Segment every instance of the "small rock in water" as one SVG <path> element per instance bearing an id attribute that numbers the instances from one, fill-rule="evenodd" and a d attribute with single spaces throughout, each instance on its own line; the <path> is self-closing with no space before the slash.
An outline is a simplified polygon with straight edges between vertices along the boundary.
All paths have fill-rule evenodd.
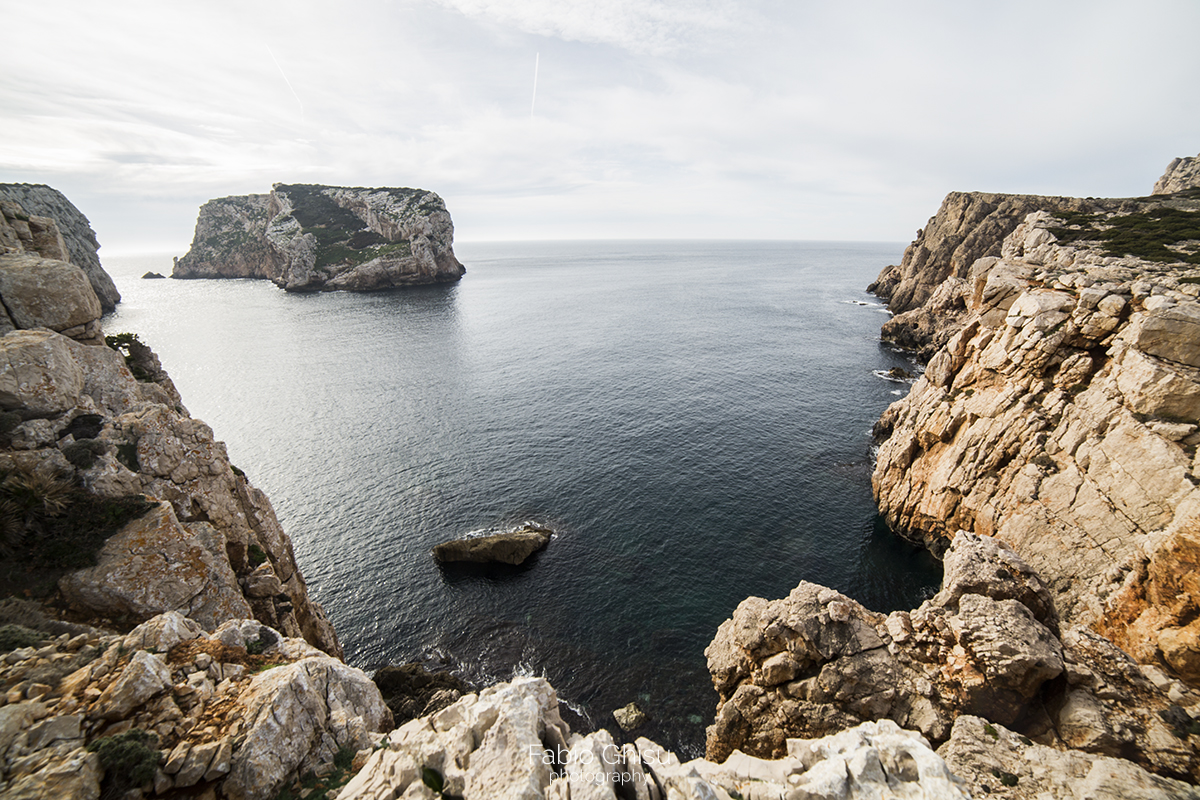
<path id="1" fill-rule="evenodd" d="M 889 377 L 903 379 L 911 379 L 914 375 L 901 367 L 893 367 L 888 372 Z"/>
<path id="2" fill-rule="evenodd" d="M 619 725 L 624 731 L 628 732 L 640 727 L 648 720 L 647 715 L 639 708 L 635 702 L 631 702 L 627 706 L 613 711 L 613 715 Z"/>
<path id="3" fill-rule="evenodd" d="M 498 562 L 513 565 L 519 565 L 535 552 L 545 547 L 551 539 L 552 530 L 531 524 L 527 524 L 519 530 L 478 537 L 453 540 L 436 545 L 432 551 L 435 559 L 440 562 L 472 562 L 481 563 Z"/>
<path id="4" fill-rule="evenodd" d="M 143 279 L 164 279 L 167 277 L 164 275 L 153 271 L 149 271 L 142 276 Z"/>

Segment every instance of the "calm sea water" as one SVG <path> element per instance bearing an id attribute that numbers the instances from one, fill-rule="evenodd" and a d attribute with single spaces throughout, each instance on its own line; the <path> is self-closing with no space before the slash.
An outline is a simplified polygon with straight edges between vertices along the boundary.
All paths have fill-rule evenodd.
<path id="1" fill-rule="evenodd" d="M 170 274 L 170 256 L 105 258 L 125 300 L 105 321 L 107 332 L 134 331 L 156 349 L 193 415 L 210 423 L 236 463 L 273 501 L 311 588 L 334 620 L 352 664 L 365 668 L 417 659 L 454 668 L 478 682 L 509 678 L 515 671 L 545 675 L 579 714 L 618 733 L 610 711 L 636 700 L 653 718 L 645 733 L 688 756 L 699 753 L 716 701 L 702 652 L 720 624 L 746 596 L 782 597 L 801 579 L 830 585 L 881 611 L 914 607 L 940 579 L 936 562 L 893 537 L 878 522 L 870 491 L 871 423 L 907 387 L 879 376 L 905 360 L 878 343 L 886 310 L 862 288 L 903 250 L 900 245 L 774 242 L 538 242 L 458 245 L 468 273 L 459 284 L 370 294 L 289 295 L 267 282 L 140 280 L 147 269 Z M 548 548 L 521 568 L 444 570 L 428 554 L 436 542 L 527 520 L 548 524 L 559 532 Z"/>

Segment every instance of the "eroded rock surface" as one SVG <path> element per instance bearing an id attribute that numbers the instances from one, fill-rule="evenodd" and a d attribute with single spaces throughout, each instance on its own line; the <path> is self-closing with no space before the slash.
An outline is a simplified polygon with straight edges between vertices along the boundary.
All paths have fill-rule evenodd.
<path id="1" fill-rule="evenodd" d="M 544 679 L 518 678 L 465 697 L 437 713 L 411 721 L 389 734 L 383 748 L 372 754 L 356 777 L 339 793 L 340 800 L 370 800 L 399 797 L 435 799 L 440 794 L 472 800 L 487 798 L 555 798 L 559 800 L 730 800 L 735 797 L 768 800 L 811 797 L 851 799 L 898 796 L 962 800 L 970 795 L 920 735 L 902 730 L 892 722 L 869 723 L 824 739 L 787 741 L 785 757 L 769 761 L 734 752 L 722 765 L 699 759 L 685 763 L 645 737 L 619 747 L 605 729 L 583 736 L 571 732 L 559 714 L 557 695 Z"/>
<path id="2" fill-rule="evenodd" d="M 1126 758 L 1157 774 L 1194 780 L 1200 773 L 1197 744 L 1185 729 L 1200 712 L 1200 697 L 1183 691 L 1174 700 L 1169 692 L 1178 685 L 1156 684 L 1134 661 L 1101 636 L 1080 627 L 1064 627 L 1055 610 L 1051 592 L 1011 548 L 996 539 L 960 532 L 945 556 L 945 574 L 941 591 L 914 611 L 881 615 L 830 589 L 803 582 L 784 600 L 746 599 L 720 628 L 705 654 L 720 698 L 714 726 L 709 727 L 707 757 L 720 762 L 736 749 L 765 759 L 783 755 L 789 738 L 823 736 L 872 720 L 889 719 L 938 743 L 948 740 L 955 720 L 962 715 L 979 716 L 1051 746 Z"/>
<path id="3" fill-rule="evenodd" d="M 1190 681 L 1200 680 L 1200 633 L 1193 576 L 1200 547 L 1200 471 L 1195 453 L 1200 434 L 1200 268 L 1192 264 L 1109 254 L 1101 241 L 1088 241 L 1122 215 L 1062 219 L 1040 210 L 1030 214 L 1004 239 L 1000 256 L 976 260 L 962 289 L 968 314 L 932 358 L 907 397 L 889 407 L 875 428 L 882 440 L 872 481 L 877 503 L 893 529 L 938 551 L 959 528 L 997 537 L 1011 545 L 1050 585 L 1061 613 L 1072 624 L 1093 626 L 1142 662 L 1159 663 Z M 1165 212 L 1200 217 L 1200 201 L 1177 195 L 1163 200 Z M 1186 241 L 1171 245 L 1180 259 L 1195 257 Z"/>
<path id="4" fill-rule="evenodd" d="M 267 278 L 289 291 L 342 290 L 363 291 L 458 280 L 466 272 L 452 252 L 453 224 L 440 196 L 419 189 L 383 188 L 378 189 L 276 184 L 271 193 L 223 198 L 210 201 L 201 208 L 191 250 L 174 265 L 172 278 Z"/>
<path id="5" fill-rule="evenodd" d="M 1176 158 L 1170 163 L 1164 173 L 1156 183 L 1153 189 L 1153 194 L 1170 194 L 1200 187 L 1200 156 Z"/>
<path id="6" fill-rule="evenodd" d="M 142 381 L 135 379 L 121 354 L 107 347 L 86 345 L 45 329 L 14 331 L 0 338 L 0 409 L 13 415 L 7 449 L 0 449 L 0 470 L 60 475 L 100 498 L 113 500 L 143 495 L 162 502 L 155 513 L 127 524 L 100 552 L 98 566 L 67 575 L 60 583 L 64 597 L 83 616 L 138 621 L 172 609 L 190 614 L 211 628 L 230 617 L 253 616 L 290 636 L 299 637 L 336 656 L 342 654 L 335 633 L 319 605 L 310 600 L 287 537 L 264 496 L 231 467 L 223 444 L 215 440 L 209 426 L 188 416 L 170 382 L 150 354 L 140 353 Z"/>
<path id="7" fill-rule="evenodd" d="M 0 655 L 0 683 L 4 704 L 0 709 L 0 794 L 6 797 L 50 798 L 67 797 L 97 798 L 106 775 L 100 759 L 86 746 L 134 728 L 153 734 L 160 765 L 148 790 L 158 796 L 178 796 L 179 791 L 246 800 L 271 799 L 300 775 L 332 764 L 339 750 L 368 752 L 390 727 L 391 717 L 374 684 L 362 673 L 296 639 L 289 639 L 253 620 L 226 620 L 226 630 L 251 631 L 257 654 L 248 653 L 246 637 L 232 645 L 206 632 L 198 622 L 175 612 L 153 618 L 126 635 L 98 633 L 67 634 Z"/>

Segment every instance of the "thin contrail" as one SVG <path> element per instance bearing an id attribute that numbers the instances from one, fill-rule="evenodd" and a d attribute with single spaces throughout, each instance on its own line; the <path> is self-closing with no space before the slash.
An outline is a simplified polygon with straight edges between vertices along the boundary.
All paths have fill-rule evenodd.
<path id="1" fill-rule="evenodd" d="M 304 108 L 302 102 L 284 71 L 268 45 L 266 47 L 272 59 L 279 70 L 281 75 L 288 86 L 300 107 L 302 120 L 304 119 Z"/>
<path id="2" fill-rule="evenodd" d="M 530 115 L 531 121 L 534 117 L 534 110 L 536 102 L 536 95 L 538 71 L 540 52 L 535 55 L 535 67 L 533 85 L 533 91 L 531 103 L 531 110 Z"/>

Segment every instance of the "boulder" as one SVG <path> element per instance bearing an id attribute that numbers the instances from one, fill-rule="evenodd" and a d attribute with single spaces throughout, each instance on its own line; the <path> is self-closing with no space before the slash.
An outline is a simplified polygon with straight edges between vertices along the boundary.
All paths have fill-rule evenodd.
<path id="1" fill-rule="evenodd" d="M 339 748 L 366 749 L 373 745 L 371 734 L 390 728 L 390 714 L 373 682 L 361 671 L 321 654 L 257 674 L 239 700 L 245 738 L 233 756 L 223 788 L 225 796 L 237 800 L 264 800 L 275 796 L 290 777 L 315 769 L 320 764 L 331 763 Z"/>
<path id="2" fill-rule="evenodd" d="M 142 517 L 129 523 L 107 541 L 97 556 L 98 566 L 68 574 L 59 580 L 59 588 L 69 602 L 92 613 L 116 618 L 127 617 L 145 620 L 168 611 L 177 611 L 208 628 L 215 628 L 226 619 L 252 617 L 251 608 L 242 595 L 235 575 L 224 557 L 225 542 L 209 523 L 180 524 L 171 505 L 164 502 Z"/>
<path id="3" fill-rule="evenodd" d="M 624 707 L 617 709 L 612 712 L 614 718 L 623 731 L 628 732 L 640 727 L 648 721 L 648 717 L 645 713 L 635 702 L 631 702 Z"/>
<path id="4" fill-rule="evenodd" d="M 170 670 L 161 658 L 139 649 L 135 653 L 118 678 L 101 694 L 90 716 L 101 719 L 116 720 L 123 718 L 158 694 L 171 689 L 172 683 Z"/>
<path id="5" fill-rule="evenodd" d="M 452 562 L 499 563 L 518 565 L 547 545 L 552 537 L 550 530 L 533 526 L 527 526 L 515 531 L 448 541 L 435 546 L 432 551 L 435 559 L 443 563 Z"/>
<path id="6" fill-rule="evenodd" d="M 1161 716 L 1174 702 L 1162 688 L 1152 685 L 1128 656 L 1098 634 L 1076 627 L 1061 628 L 1045 584 L 1011 549 L 997 540 L 960 531 L 946 554 L 942 591 L 913 611 L 879 615 L 830 589 L 803 582 L 784 600 L 747 599 L 721 627 L 705 652 L 719 699 L 715 723 L 708 728 L 707 758 L 720 763 L 736 750 L 761 758 L 781 758 L 790 738 L 827 736 L 864 722 L 888 719 L 939 744 L 949 737 L 954 719 L 964 715 L 979 716 L 1037 740 L 1057 741 L 1091 753 L 1122 754 L 1155 774 L 1200 776 L 1200 753 L 1190 741 L 1171 735 Z"/>
<path id="7" fill-rule="evenodd" d="M 74 338 L 98 342 L 100 330 L 99 323 L 102 307 L 86 276 L 80 268 L 64 261 L 48 259 L 29 254 L 0 255 L 0 297 L 14 326 L 19 329 L 44 328 L 66 333 Z"/>

